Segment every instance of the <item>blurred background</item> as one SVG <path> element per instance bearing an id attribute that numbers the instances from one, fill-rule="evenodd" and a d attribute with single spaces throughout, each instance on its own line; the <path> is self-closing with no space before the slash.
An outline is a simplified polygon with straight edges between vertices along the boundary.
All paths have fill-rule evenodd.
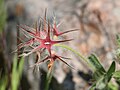
<path id="1" fill-rule="evenodd" d="M 90 55 L 91 53 L 95 53 L 100 59 L 103 66 L 107 69 L 113 60 L 113 53 L 115 48 L 116 50 L 115 35 L 120 32 L 120 0 L 0 0 L 0 21 L 1 35 L 0 39 L 2 43 L 0 43 L 0 70 L 1 68 L 0 74 L 5 72 L 6 70 L 9 75 L 11 72 L 11 67 L 13 60 L 14 53 L 10 53 L 15 50 L 17 47 L 17 25 L 22 24 L 28 25 L 28 26 L 32 27 L 35 22 L 36 21 L 37 21 L 39 17 L 43 17 L 44 15 L 45 8 L 47 8 L 47 17 L 49 18 L 53 18 L 54 13 L 55 14 L 57 23 L 61 22 L 62 20 L 62 23 L 59 28 L 60 31 L 64 31 L 66 30 L 78 28 L 80 30 L 76 32 L 72 32 L 64 36 L 64 38 L 73 38 L 74 40 L 68 43 L 67 44 L 75 50 L 79 52 L 86 57 Z M 61 55 L 72 58 L 71 59 L 66 61 L 78 70 L 73 70 L 64 64 L 60 62 L 57 62 L 56 65 L 54 73 L 53 78 L 50 85 L 50 90 L 89 90 L 90 85 L 91 85 L 90 81 L 92 73 L 92 72 L 89 66 L 87 66 L 85 62 L 84 62 L 78 57 L 69 51 L 60 49 L 58 53 Z M 34 74 L 32 69 L 29 69 L 29 66 L 33 64 L 34 55 L 30 55 L 30 56 L 25 58 L 24 63 L 24 67 L 22 76 L 20 81 L 19 90 L 44 90 L 44 85 L 47 67 L 44 62 L 40 67 L 40 71 L 36 71 Z"/>

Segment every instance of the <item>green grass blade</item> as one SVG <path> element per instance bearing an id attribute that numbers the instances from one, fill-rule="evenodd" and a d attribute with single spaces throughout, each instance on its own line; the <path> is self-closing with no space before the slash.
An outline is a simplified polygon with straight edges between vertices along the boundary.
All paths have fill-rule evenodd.
<path id="1" fill-rule="evenodd" d="M 0 78 L 0 90 L 6 90 L 7 85 L 8 81 L 8 79 L 6 75 L 4 77 Z"/>
<path id="2" fill-rule="evenodd" d="M 23 58 L 21 58 L 19 63 L 18 65 L 18 60 L 16 56 L 14 58 L 13 64 L 12 73 L 11 86 L 12 90 L 17 90 L 19 85 L 22 73 L 24 62 Z"/>

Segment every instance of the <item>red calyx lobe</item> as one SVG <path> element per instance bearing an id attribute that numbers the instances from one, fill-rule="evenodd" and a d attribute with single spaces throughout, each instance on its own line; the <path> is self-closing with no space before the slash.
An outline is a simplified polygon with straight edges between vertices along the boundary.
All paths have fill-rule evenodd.
<path id="1" fill-rule="evenodd" d="M 59 32 L 55 21 L 54 20 L 53 31 L 54 35 L 59 36 L 64 35 L 62 34 L 68 33 L 74 31 L 78 31 L 80 29 L 75 29 L 62 32 Z"/>

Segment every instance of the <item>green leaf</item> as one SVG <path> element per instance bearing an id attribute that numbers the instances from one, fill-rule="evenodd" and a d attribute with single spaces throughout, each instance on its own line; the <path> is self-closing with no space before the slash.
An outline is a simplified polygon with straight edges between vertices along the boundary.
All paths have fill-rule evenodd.
<path id="1" fill-rule="evenodd" d="M 91 54 L 88 58 L 90 63 L 92 64 L 96 71 L 105 72 L 106 72 L 102 65 L 100 63 L 97 57 L 93 54 Z"/>
<path id="2" fill-rule="evenodd" d="M 109 81 L 111 80 L 112 76 L 115 71 L 115 62 L 113 61 L 110 67 L 106 73 L 105 75 L 105 72 L 102 76 L 101 71 L 98 70 L 98 73 L 97 70 L 95 74 L 96 76 L 96 89 L 101 90 L 108 90 L 109 87 L 108 86 Z M 94 75 L 94 77 L 95 77 L 95 76 Z"/>
<path id="3" fill-rule="evenodd" d="M 96 87 L 96 83 L 94 83 L 90 88 L 89 90 L 95 90 Z"/>
<path id="4" fill-rule="evenodd" d="M 120 85 L 120 79 L 116 79 L 117 84 Z"/>
<path id="5" fill-rule="evenodd" d="M 95 71 L 93 75 L 93 79 L 97 80 L 101 78 L 106 72 L 102 65 L 100 63 L 97 57 L 93 54 L 91 54 L 88 58 L 90 63 L 92 64 L 95 69 Z"/>
<path id="6" fill-rule="evenodd" d="M 113 73 L 113 79 L 114 77 L 116 81 L 120 86 L 120 71 L 117 71 Z"/>
<path id="7" fill-rule="evenodd" d="M 120 77 L 120 71 L 117 71 L 113 73 L 113 77 L 119 79 Z"/>
<path id="8" fill-rule="evenodd" d="M 115 71 L 115 69 L 116 65 L 114 60 L 111 65 L 106 74 L 106 78 L 108 79 L 108 83 L 112 77 L 112 76 Z"/>
<path id="9" fill-rule="evenodd" d="M 113 82 L 109 82 L 108 85 L 108 90 L 119 90 L 118 87 L 118 85 L 116 84 L 111 83 Z"/>
<path id="10" fill-rule="evenodd" d="M 108 82 L 111 80 L 112 76 L 115 71 L 115 62 L 113 61 L 110 67 L 107 72 L 105 70 L 101 64 L 100 63 L 97 57 L 93 54 L 89 57 L 89 60 L 93 66 L 94 66 L 96 70 L 93 75 L 93 79 L 97 80 L 96 81 L 96 89 L 99 90 L 108 90 L 108 86 L 107 88 L 108 85 Z"/>
<path id="11" fill-rule="evenodd" d="M 101 68 L 100 70 L 96 70 L 93 74 L 93 80 L 97 80 L 96 81 L 102 77 L 105 73 L 106 72 L 101 71 Z"/>
<path id="12" fill-rule="evenodd" d="M 119 63 L 120 65 L 120 48 L 118 48 L 115 52 L 115 56 L 116 54 L 115 58 Z"/>
<path id="13" fill-rule="evenodd" d="M 104 90 L 105 86 L 106 88 L 106 83 L 104 81 L 104 76 L 101 77 L 101 78 L 97 80 L 96 85 L 96 89 L 99 90 Z"/>
<path id="14" fill-rule="evenodd" d="M 116 36 L 118 46 L 120 47 L 120 35 L 118 33 Z"/>

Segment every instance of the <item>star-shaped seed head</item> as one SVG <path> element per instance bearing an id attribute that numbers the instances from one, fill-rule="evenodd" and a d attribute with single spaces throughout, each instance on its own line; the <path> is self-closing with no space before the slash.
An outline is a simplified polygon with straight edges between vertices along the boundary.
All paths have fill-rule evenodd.
<path id="1" fill-rule="evenodd" d="M 74 67 L 71 67 L 68 63 L 63 60 L 63 58 L 66 59 L 65 57 L 59 56 L 56 54 L 52 53 L 52 47 L 56 44 L 66 42 L 73 40 L 73 39 L 57 40 L 55 40 L 53 39 L 54 35 L 58 37 L 66 33 L 78 30 L 78 29 L 71 30 L 63 32 L 61 32 L 59 31 L 55 20 L 52 27 L 52 25 L 48 19 L 46 19 L 46 10 L 45 13 L 44 19 L 40 20 L 38 21 L 40 22 L 36 22 L 35 27 L 35 28 L 30 27 L 26 25 L 18 25 L 18 27 L 22 30 L 24 35 L 26 35 L 24 36 L 30 40 L 22 42 L 19 46 L 18 44 L 18 49 L 29 47 L 33 48 L 28 52 L 26 53 L 22 52 L 24 53 L 18 56 L 27 56 L 35 52 L 40 53 L 38 54 L 43 53 L 44 53 L 45 50 L 49 51 L 48 52 L 47 57 L 45 58 L 41 61 L 38 60 L 36 64 L 34 65 L 40 64 L 42 62 L 50 60 L 48 61 L 50 61 L 48 65 L 48 69 L 52 67 L 54 62 L 54 61 L 58 60 L 61 61 L 70 67 L 72 68 Z M 40 55 L 39 56 L 40 58 Z"/>

